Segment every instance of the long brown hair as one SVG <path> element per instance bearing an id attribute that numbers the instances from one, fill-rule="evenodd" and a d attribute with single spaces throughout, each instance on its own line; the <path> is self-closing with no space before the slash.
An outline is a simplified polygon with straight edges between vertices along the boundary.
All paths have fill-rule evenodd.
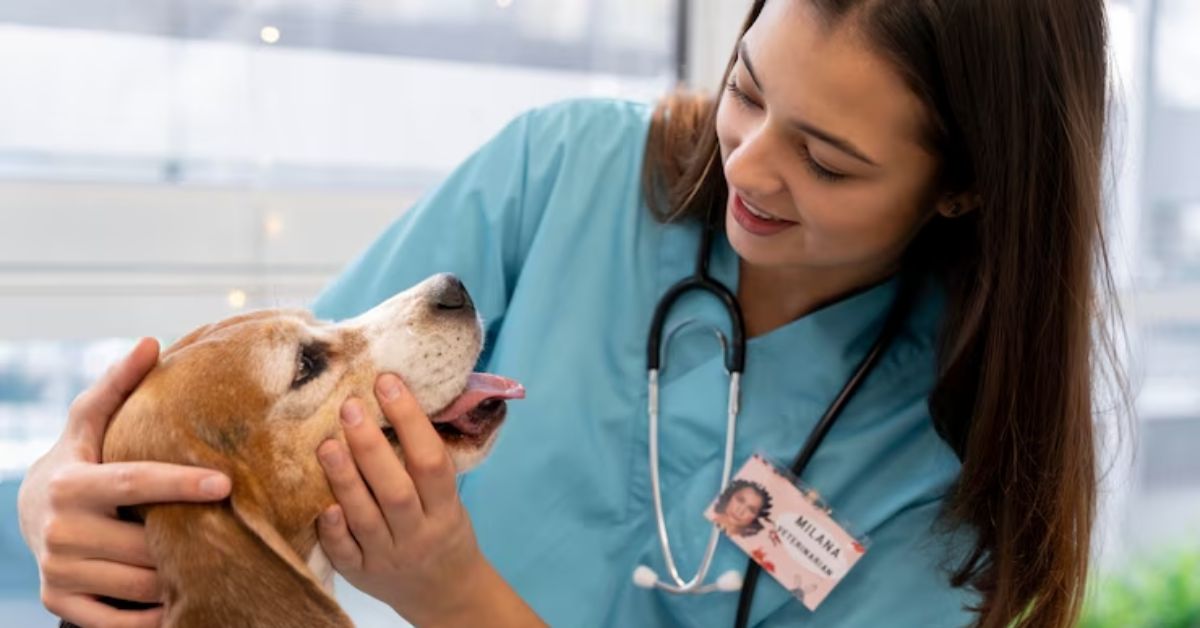
<path id="1" fill-rule="evenodd" d="M 1107 104 L 1106 31 L 1103 0 L 808 0 L 832 23 L 850 16 L 860 24 L 876 51 L 892 62 L 928 110 L 927 143 L 942 160 L 941 185 L 945 192 L 969 194 L 978 204 L 966 217 L 933 219 L 909 248 L 905 264 L 918 265 L 942 278 L 949 298 L 939 346 L 939 377 L 929 401 L 934 425 L 962 460 L 961 475 L 947 503 L 945 522 L 970 529 L 975 547 L 949 578 L 951 585 L 979 591 L 978 626 L 1069 626 L 1077 619 L 1085 587 L 1096 498 L 1097 469 L 1093 425 L 1093 360 L 1115 356 L 1110 336 L 1096 331 L 1113 287 L 1102 229 L 1101 179 Z M 715 129 L 715 99 L 675 92 L 656 108 L 648 141 L 643 181 L 647 201 L 661 220 L 695 218 L 724 201 L 727 193 Z M 742 30 L 743 34 L 759 16 L 766 0 L 756 0 Z"/>

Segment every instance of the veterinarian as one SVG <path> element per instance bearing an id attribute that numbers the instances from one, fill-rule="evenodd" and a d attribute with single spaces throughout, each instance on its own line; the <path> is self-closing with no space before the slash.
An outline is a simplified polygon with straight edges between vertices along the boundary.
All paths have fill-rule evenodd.
<path id="1" fill-rule="evenodd" d="M 742 592 L 721 590 L 691 596 L 637 585 L 630 574 L 641 565 L 666 580 L 648 452 L 647 330 L 663 293 L 695 271 L 707 216 L 715 221 L 707 272 L 738 298 L 747 341 L 732 459 L 736 470 L 755 453 L 786 468 L 876 342 L 903 294 L 911 298 L 889 343 L 819 445 L 799 479 L 820 493 L 835 520 L 867 542 L 866 552 L 814 612 L 766 573 L 757 579 L 745 621 L 758 626 L 1069 626 L 1084 592 L 1096 492 L 1091 396 L 1094 361 L 1106 345 L 1092 336 L 1109 280 L 1103 245 L 1100 182 L 1107 105 L 1103 0 L 773 0 L 755 2 L 718 96 L 672 95 L 656 105 L 581 100 L 540 108 L 516 119 L 382 234 L 321 296 L 314 309 L 325 318 L 349 317 L 436 272 L 453 271 L 466 283 L 488 330 L 483 368 L 523 381 L 529 397 L 516 403 L 488 461 L 457 482 L 440 440 L 395 378 L 382 377 L 376 392 L 407 453 L 403 464 L 388 453 L 372 420 L 346 426 L 349 447 L 327 442 L 318 451 L 339 501 L 318 522 L 321 544 L 344 577 L 419 625 L 724 626 L 734 622 Z M 29 471 L 19 502 L 23 531 L 42 568 L 43 601 L 52 612 L 83 625 L 152 626 L 162 611 L 112 611 L 94 595 L 153 602 L 160 592 L 141 529 L 112 518 L 118 505 L 158 501 L 221 499 L 229 481 L 204 470 L 149 464 L 96 465 L 105 423 L 156 357 L 147 342 L 75 403 L 61 442 Z M 699 569 L 713 525 L 702 514 L 720 491 L 729 389 L 724 353 L 711 325 L 734 337 L 726 308 L 699 292 L 674 303 L 664 327 L 673 333 L 659 378 L 659 483 L 673 559 L 686 579 Z M 715 548 L 709 577 L 747 573 L 747 555 L 723 537 Z M 351 400 L 342 415 L 353 420 L 361 406 Z"/>

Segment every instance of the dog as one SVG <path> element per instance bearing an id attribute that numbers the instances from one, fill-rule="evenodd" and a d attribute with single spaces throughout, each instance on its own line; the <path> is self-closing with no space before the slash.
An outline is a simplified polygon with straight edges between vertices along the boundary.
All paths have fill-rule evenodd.
<path id="1" fill-rule="evenodd" d="M 317 540 L 316 518 L 335 501 L 314 450 L 328 438 L 345 440 L 338 417 L 341 404 L 351 396 L 359 398 L 384 431 L 399 457 L 403 453 L 372 392 L 378 373 L 397 373 L 438 430 L 458 471 L 470 470 L 486 456 L 506 415 L 505 401 L 525 396 L 521 384 L 498 376 L 472 372 L 482 348 L 483 329 L 466 288 L 453 275 L 437 275 L 395 296 L 357 318 L 334 324 L 319 322 L 302 310 L 271 310 L 249 313 L 199 328 L 173 344 L 113 418 L 102 446 L 104 462 L 150 460 L 210 467 L 232 478 L 231 496 L 220 503 L 142 505 L 132 510 L 143 523 L 165 592 L 165 625 L 175 628 L 210 628 L 216 626 L 345 627 L 353 625 L 332 596 L 332 569 Z"/>

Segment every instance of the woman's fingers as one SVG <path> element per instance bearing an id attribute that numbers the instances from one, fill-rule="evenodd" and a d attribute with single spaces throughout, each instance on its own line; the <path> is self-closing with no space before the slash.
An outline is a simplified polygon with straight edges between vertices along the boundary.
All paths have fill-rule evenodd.
<path id="1" fill-rule="evenodd" d="M 151 627 L 162 624 L 162 609 L 131 611 L 115 609 L 96 600 L 97 596 L 154 603 L 161 599 L 161 588 L 142 526 L 114 519 L 118 506 L 175 501 L 210 501 L 227 496 L 231 486 L 228 478 L 212 470 L 156 463 L 99 464 L 104 434 L 112 417 L 158 361 L 159 347 L 153 339 L 142 339 L 129 354 L 73 402 L 63 435 L 53 449 L 28 469 L 18 499 L 22 533 L 38 558 L 43 603 L 54 613 L 71 622 L 84 626 Z"/>
<path id="2" fill-rule="evenodd" d="M 92 462 L 98 462 L 104 433 L 109 421 L 130 394 L 158 361 L 159 346 L 156 340 L 149 338 L 142 338 L 127 356 L 116 364 L 92 386 L 75 399 L 70 409 L 64 435 L 77 441 L 88 450 L 86 458 Z"/>
<path id="3" fill-rule="evenodd" d="M 106 532 L 107 540 L 105 544 L 94 548 L 94 558 L 102 560 L 109 560 L 128 565 L 154 569 L 157 565 L 150 552 L 144 525 L 135 523 L 106 519 L 97 523 L 96 529 L 102 528 L 111 528 L 111 532 Z"/>
<path id="4" fill-rule="evenodd" d="M 58 556 L 70 556 L 88 559 L 108 560 L 139 567 L 153 568 L 155 563 L 149 552 L 144 526 L 138 524 L 115 520 L 100 516 L 81 516 L 76 518 L 59 518 L 45 530 L 44 543 L 51 554 Z"/>
<path id="5" fill-rule="evenodd" d="M 343 404 L 341 415 L 347 442 L 355 462 L 389 525 L 393 539 L 405 536 L 412 526 L 419 525 L 423 514 L 417 490 L 392 446 L 374 421 L 364 420 L 365 413 L 360 400 L 350 399 Z"/>
<path id="6" fill-rule="evenodd" d="M 456 471 L 442 440 L 428 418 L 417 404 L 415 399 L 407 390 L 398 376 L 383 373 L 376 382 L 376 394 L 385 415 L 396 431 L 404 456 L 404 464 L 415 486 L 425 514 L 434 516 L 457 504 Z"/>
<path id="7" fill-rule="evenodd" d="M 374 498 L 364 482 L 347 447 L 339 441 L 329 440 L 320 446 L 317 453 L 337 502 L 341 505 L 347 525 L 366 555 L 371 555 L 373 549 L 391 547 L 393 541 L 389 527 Z"/>
<path id="8" fill-rule="evenodd" d="M 89 596 L 80 594 L 51 594 L 43 597 L 43 603 L 47 609 L 63 620 L 81 626 L 104 626 L 108 628 L 157 628 L 161 624 L 163 617 L 163 607 L 156 607 L 151 609 L 134 611 L 118 610 L 100 602 Z"/>
<path id="9" fill-rule="evenodd" d="M 48 585 L 60 590 L 105 596 L 117 599 L 148 603 L 160 602 L 163 596 L 156 570 L 102 560 L 48 561 L 43 570 L 43 577 Z"/>
<path id="10" fill-rule="evenodd" d="M 461 608 L 458 592 L 488 565 L 480 552 L 468 517 L 458 501 L 453 464 L 438 434 L 423 412 L 395 377 L 382 376 L 375 391 L 388 421 L 396 430 L 403 453 L 403 465 L 398 461 L 395 449 L 383 436 L 376 417 L 364 416 L 360 400 L 348 400 L 341 409 L 346 442 L 328 440 L 317 449 L 338 504 L 327 509 L 319 519 L 318 532 L 321 545 L 336 568 L 355 586 L 386 602 L 406 617 L 424 608 L 430 621 L 450 615 L 437 609 Z M 426 618 L 413 616 L 417 625 Z"/>
<path id="11" fill-rule="evenodd" d="M 334 505 L 325 510 L 319 518 L 318 523 L 318 536 L 322 547 L 335 569 L 340 572 L 355 571 L 362 570 L 362 551 L 351 534 L 340 506 Z"/>
<path id="12" fill-rule="evenodd" d="M 221 473 L 204 468 L 153 462 L 125 462 L 78 466 L 52 479 L 49 494 L 52 503 L 60 507 L 68 507 L 86 505 L 109 508 L 119 506 L 178 501 L 203 502 L 221 499 L 228 495 L 231 487 L 229 478 Z"/>

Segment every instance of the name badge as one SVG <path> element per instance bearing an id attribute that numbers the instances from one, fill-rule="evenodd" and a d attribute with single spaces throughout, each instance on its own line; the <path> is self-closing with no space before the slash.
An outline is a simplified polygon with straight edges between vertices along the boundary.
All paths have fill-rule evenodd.
<path id="1" fill-rule="evenodd" d="M 799 485 L 789 473 L 756 454 L 737 473 L 726 488 L 706 510 L 705 517 L 719 527 L 725 535 L 810 610 L 815 610 L 866 551 L 866 539 L 854 537 L 837 523 L 816 492 Z"/>

